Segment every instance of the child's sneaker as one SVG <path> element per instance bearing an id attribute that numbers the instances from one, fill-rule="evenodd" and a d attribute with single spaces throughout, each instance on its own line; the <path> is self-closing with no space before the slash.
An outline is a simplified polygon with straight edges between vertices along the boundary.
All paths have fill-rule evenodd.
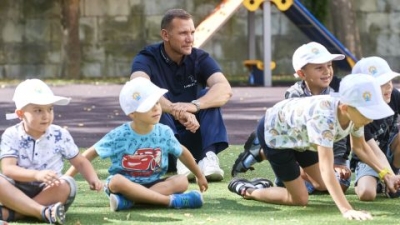
<path id="1" fill-rule="evenodd" d="M 253 131 L 248 138 L 245 144 L 244 145 L 244 152 L 240 153 L 233 166 L 231 172 L 232 177 L 234 177 L 239 173 L 243 173 L 250 169 L 251 170 L 255 170 L 252 166 L 254 163 L 263 161 L 260 155 L 260 149 L 261 147 L 257 138 L 256 132 L 254 131 Z"/>
<path id="2" fill-rule="evenodd" d="M 273 187 L 273 185 L 272 181 L 269 180 L 264 178 L 255 178 L 251 180 L 250 179 L 250 183 L 254 185 L 256 189 L 261 189 L 266 188 Z"/>
<path id="3" fill-rule="evenodd" d="M 178 209 L 185 208 L 200 208 L 203 204 L 203 199 L 202 194 L 198 191 L 194 190 L 196 191 L 191 191 L 186 193 L 180 194 L 175 194 L 171 195 L 171 200 L 170 207 Z"/>
<path id="4" fill-rule="evenodd" d="M 112 211 L 116 211 L 128 209 L 132 208 L 134 204 L 133 202 L 127 199 L 121 195 L 115 194 L 110 194 L 109 198 L 110 202 L 110 210 Z"/>
<path id="5" fill-rule="evenodd" d="M 251 188 L 256 189 L 255 185 L 254 185 L 249 181 L 247 179 L 241 178 L 233 178 L 228 185 L 228 189 L 232 192 L 237 194 L 241 196 L 244 196 L 246 192 L 247 189 Z"/>
<path id="6" fill-rule="evenodd" d="M 389 198 L 399 198 L 400 196 L 400 190 L 397 190 L 397 192 L 393 193 L 389 191 L 387 193 L 386 191 L 386 196 Z"/>

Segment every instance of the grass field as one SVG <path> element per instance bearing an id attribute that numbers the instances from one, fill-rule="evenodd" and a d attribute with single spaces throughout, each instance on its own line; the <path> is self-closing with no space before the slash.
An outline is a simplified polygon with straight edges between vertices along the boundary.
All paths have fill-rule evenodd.
<path id="1" fill-rule="evenodd" d="M 221 167 L 225 170 L 225 178 L 222 182 L 210 183 L 208 191 L 203 194 L 205 203 L 202 208 L 193 210 L 189 209 L 180 210 L 161 208 L 143 207 L 114 213 L 109 210 L 108 200 L 104 193 L 90 191 L 87 184 L 80 175 L 76 176 L 79 187 L 78 195 L 74 203 L 70 208 L 67 214 L 66 224 L 82 225 L 113 224 L 160 224 L 167 225 L 171 224 L 178 225 L 216 224 L 233 225 L 254 225 L 261 224 L 282 225 L 286 224 L 293 225 L 348 224 L 360 224 L 360 221 L 346 221 L 341 215 L 329 195 L 311 195 L 308 207 L 279 206 L 243 199 L 239 196 L 230 192 L 227 188 L 230 177 L 230 169 L 233 161 L 241 150 L 241 146 L 233 146 L 219 155 Z M 400 224 L 400 218 L 398 214 L 400 207 L 400 199 L 388 199 L 381 195 L 373 202 L 361 202 L 356 199 L 353 187 L 347 193 L 347 197 L 354 208 L 370 211 L 373 215 L 375 220 L 361 222 L 365 224 Z M 255 165 L 255 171 L 248 172 L 244 177 L 250 178 L 259 177 L 265 177 L 273 179 L 272 172 L 267 161 Z M 108 161 L 96 159 L 93 163 L 100 177 L 104 180 L 107 176 Z M 40 224 L 35 221 L 21 221 L 13 224 Z M 192 183 L 188 189 L 198 189 L 197 185 Z"/>

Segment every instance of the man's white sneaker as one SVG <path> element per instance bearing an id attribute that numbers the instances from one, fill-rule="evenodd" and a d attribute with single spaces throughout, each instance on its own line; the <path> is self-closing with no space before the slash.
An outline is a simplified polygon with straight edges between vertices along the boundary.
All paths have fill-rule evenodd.
<path id="1" fill-rule="evenodd" d="M 188 179 L 189 180 L 193 180 L 195 177 L 193 173 L 178 159 L 177 162 L 177 167 L 176 165 L 177 170 L 177 174 L 181 175 L 185 175 Z"/>
<path id="2" fill-rule="evenodd" d="M 219 181 L 223 180 L 224 176 L 224 172 L 219 166 L 219 160 L 217 156 L 214 152 L 207 152 L 205 157 L 201 160 L 199 162 L 199 166 L 202 172 L 208 181 Z"/>

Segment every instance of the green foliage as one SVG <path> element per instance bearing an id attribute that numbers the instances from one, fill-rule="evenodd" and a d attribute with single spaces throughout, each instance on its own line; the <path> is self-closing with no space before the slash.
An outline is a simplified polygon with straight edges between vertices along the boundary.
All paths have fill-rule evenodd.
<path id="1" fill-rule="evenodd" d="M 329 6 L 329 0 L 301 0 L 301 1 L 306 8 L 323 24 L 327 22 L 327 18 Z"/>

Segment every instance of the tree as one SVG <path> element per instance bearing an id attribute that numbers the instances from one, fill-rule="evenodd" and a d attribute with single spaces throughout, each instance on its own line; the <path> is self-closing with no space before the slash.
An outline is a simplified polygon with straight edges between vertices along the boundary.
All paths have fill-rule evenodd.
<path id="1" fill-rule="evenodd" d="M 331 15 L 332 31 L 337 38 L 359 59 L 362 57 L 362 50 L 361 46 L 359 30 L 358 25 L 356 21 L 356 15 L 353 4 L 354 4 L 354 0 L 329 0 L 329 6 Z"/>
<path id="2" fill-rule="evenodd" d="M 79 6 L 80 0 L 61 0 L 61 21 L 62 35 L 61 58 L 60 77 L 65 78 L 72 79 L 76 79 L 80 78 L 81 50 L 79 36 Z"/>

